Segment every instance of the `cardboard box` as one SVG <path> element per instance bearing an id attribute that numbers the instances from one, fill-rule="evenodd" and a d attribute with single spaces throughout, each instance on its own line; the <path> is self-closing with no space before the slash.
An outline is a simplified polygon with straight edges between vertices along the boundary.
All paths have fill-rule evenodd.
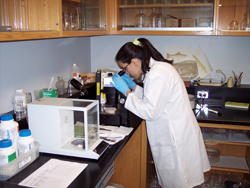
<path id="1" fill-rule="evenodd" d="M 194 27 L 194 19 L 180 19 L 180 27 Z"/>
<path id="2" fill-rule="evenodd" d="M 178 27 L 178 19 L 166 19 L 166 27 Z"/>

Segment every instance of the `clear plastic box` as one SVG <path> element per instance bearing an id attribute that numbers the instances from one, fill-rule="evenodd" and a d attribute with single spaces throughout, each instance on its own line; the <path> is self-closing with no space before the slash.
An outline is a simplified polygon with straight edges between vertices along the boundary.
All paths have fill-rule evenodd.
<path id="1" fill-rule="evenodd" d="M 39 157 L 39 148 L 40 144 L 39 143 L 35 141 L 35 147 L 30 150 L 26 153 L 20 156 L 14 160 L 9 163 L 4 165 L 0 165 L 0 181 L 5 181 L 7 180 L 18 173 L 24 169 L 33 162 L 33 161 Z"/>

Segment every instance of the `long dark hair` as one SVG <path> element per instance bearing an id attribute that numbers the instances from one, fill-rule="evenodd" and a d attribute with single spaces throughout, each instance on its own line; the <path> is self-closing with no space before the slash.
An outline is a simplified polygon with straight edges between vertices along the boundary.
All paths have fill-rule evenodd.
<path id="1" fill-rule="evenodd" d="M 147 39 L 143 38 L 138 38 L 140 39 L 136 39 L 141 43 L 138 45 L 137 45 L 132 42 L 128 42 L 123 45 L 117 53 L 115 58 L 116 62 L 121 61 L 119 62 L 131 64 L 131 59 L 132 59 L 136 58 L 141 60 L 142 62 L 141 68 L 144 73 L 145 73 L 150 70 L 149 64 L 151 56 L 154 60 L 159 61 L 160 61 L 172 64 L 172 61 L 170 61 L 166 59 L 162 56 L 160 52 L 157 51 L 154 47 Z"/>

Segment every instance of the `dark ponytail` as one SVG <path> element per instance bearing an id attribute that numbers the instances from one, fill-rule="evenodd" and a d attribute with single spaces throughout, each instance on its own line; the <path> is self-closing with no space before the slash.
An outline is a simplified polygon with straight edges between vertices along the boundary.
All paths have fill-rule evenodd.
<path id="1" fill-rule="evenodd" d="M 154 60 L 159 61 L 160 61 L 172 64 L 172 61 L 166 60 L 153 46 L 147 39 L 143 38 L 138 38 L 140 39 L 136 39 L 141 43 L 139 44 L 134 44 L 133 42 L 129 42 L 123 45 L 118 52 L 115 58 L 116 62 L 121 61 L 121 62 L 130 64 L 132 59 L 136 58 L 141 60 L 142 62 L 141 68 L 144 73 L 145 73 L 150 70 L 149 64 L 151 56 Z"/>

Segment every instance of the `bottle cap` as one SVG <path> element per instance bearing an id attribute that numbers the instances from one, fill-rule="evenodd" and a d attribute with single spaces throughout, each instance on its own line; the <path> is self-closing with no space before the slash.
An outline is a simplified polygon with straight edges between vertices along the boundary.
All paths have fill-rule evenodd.
<path id="1" fill-rule="evenodd" d="M 17 89 L 16 92 L 23 92 L 23 89 Z"/>
<path id="2" fill-rule="evenodd" d="M 12 146 L 12 141 L 9 139 L 3 139 L 5 140 L 1 140 L 0 143 L 0 148 L 7 148 Z"/>
<path id="3" fill-rule="evenodd" d="M 22 137 L 26 137 L 31 136 L 31 131 L 28 129 L 23 129 L 19 131 L 19 136 Z"/>
<path id="4" fill-rule="evenodd" d="M 13 115 L 11 114 L 3 114 L 1 117 L 1 121 L 6 121 L 13 120 Z"/>

